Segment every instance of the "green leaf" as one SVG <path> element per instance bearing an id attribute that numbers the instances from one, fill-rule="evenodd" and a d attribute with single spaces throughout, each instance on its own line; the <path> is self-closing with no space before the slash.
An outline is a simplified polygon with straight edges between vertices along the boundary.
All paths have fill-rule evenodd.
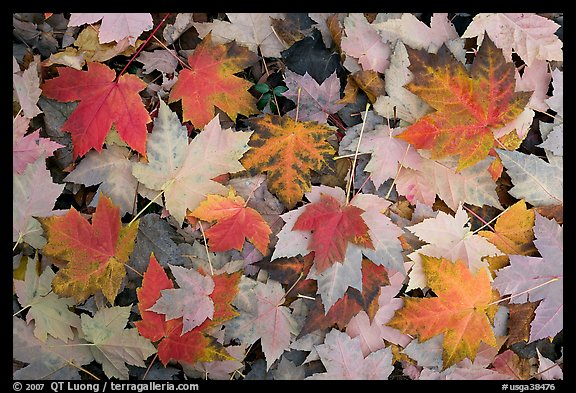
<path id="1" fill-rule="evenodd" d="M 271 96 L 271 93 L 269 92 L 263 95 L 257 103 L 257 107 L 259 110 L 263 110 L 264 108 L 270 100 Z"/>
<path id="2" fill-rule="evenodd" d="M 279 96 L 283 96 L 281 95 L 289 89 L 285 86 L 276 86 L 273 90 L 274 95 Z"/>
<path id="3" fill-rule="evenodd" d="M 259 83 L 255 85 L 255 89 L 259 92 L 262 93 L 266 93 L 270 91 L 270 89 L 268 85 L 264 83 Z"/>

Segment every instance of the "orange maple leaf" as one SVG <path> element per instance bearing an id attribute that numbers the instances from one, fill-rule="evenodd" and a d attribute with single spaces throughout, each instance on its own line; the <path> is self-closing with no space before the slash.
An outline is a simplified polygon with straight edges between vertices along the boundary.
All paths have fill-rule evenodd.
<path id="1" fill-rule="evenodd" d="M 212 276 L 215 285 L 210 297 L 214 303 L 214 314 L 212 320 L 208 319 L 198 326 L 182 335 L 183 318 L 174 319 L 166 321 L 164 314 L 160 314 L 149 310 L 161 296 L 161 291 L 165 289 L 172 289 L 174 285 L 156 259 L 152 253 L 147 270 L 144 274 L 141 287 L 137 289 L 138 304 L 142 320 L 134 322 L 140 334 L 154 342 L 158 342 L 158 356 L 161 362 L 166 366 L 170 360 L 193 364 L 199 361 L 233 360 L 224 347 L 211 336 L 206 333 L 206 331 L 238 315 L 230 304 L 238 292 L 238 285 L 242 272 Z"/>
<path id="2" fill-rule="evenodd" d="M 119 208 L 112 204 L 111 200 L 101 193 L 91 224 L 73 207 L 63 216 L 54 216 L 40 220 L 47 236 L 48 241 L 43 250 L 44 254 L 62 259 L 68 262 L 64 267 L 59 270 L 52 284 L 54 292 L 63 296 L 74 297 L 79 303 L 100 290 L 112 304 L 113 303 L 126 272 L 124 265 L 127 261 L 134 247 L 139 221 L 121 228 Z"/>
<path id="3" fill-rule="evenodd" d="M 319 202 L 308 204 L 293 226 L 292 230 L 303 230 L 312 231 L 312 238 L 308 247 L 311 251 L 315 252 L 314 262 L 317 272 L 320 273 L 336 262 L 343 262 L 346 254 L 346 250 L 349 242 L 366 248 L 375 249 L 368 233 L 369 229 L 361 215 L 365 211 L 353 205 L 341 206 L 338 200 L 329 195 L 322 194 Z"/>
<path id="4" fill-rule="evenodd" d="M 116 72 L 105 65 L 100 63 L 88 62 L 88 71 L 81 71 L 66 67 L 58 68 L 59 76 L 45 82 L 42 86 L 44 96 L 63 102 L 82 101 L 62 126 L 63 130 L 71 133 L 73 146 L 73 158 L 84 156 L 92 147 L 101 152 L 107 134 L 114 123 L 119 135 L 129 146 L 143 155 L 146 155 L 147 124 L 151 119 L 139 95 L 139 91 L 146 89 L 146 83 L 134 75 L 124 74 L 116 81 Z"/>
<path id="5" fill-rule="evenodd" d="M 195 128 L 201 129 L 212 120 L 215 114 L 215 106 L 223 111 L 235 122 L 238 113 L 248 116 L 259 112 L 256 106 L 256 99 L 248 91 L 253 84 L 234 75 L 258 61 L 258 56 L 246 48 L 238 45 L 234 41 L 226 44 L 214 45 L 209 33 L 196 48 L 193 54 L 189 56 L 188 61 L 190 69 L 183 69 L 172 89 L 169 98 L 169 104 L 182 99 L 183 120 L 191 122 Z"/>
<path id="6" fill-rule="evenodd" d="M 513 63 L 507 63 L 500 49 L 486 36 L 479 49 L 469 74 L 462 63 L 456 60 L 446 47 L 442 45 L 437 54 L 430 54 L 426 51 L 407 48 L 411 63 L 409 67 L 415 78 L 405 87 L 431 105 L 436 111 L 422 117 L 397 136 L 420 149 L 431 149 L 432 160 L 451 155 L 459 155 L 458 171 L 487 157 L 489 151 L 496 145 L 502 147 L 495 141 L 493 130 L 505 126 L 520 115 L 529 101 L 532 92 L 515 92 L 515 68 Z"/>
<path id="7" fill-rule="evenodd" d="M 287 116 L 283 117 L 268 114 L 263 117 L 247 120 L 246 123 L 254 130 L 249 143 L 251 149 L 246 152 L 241 160 L 242 165 L 253 174 L 267 172 L 267 177 L 269 190 L 277 195 L 281 202 L 289 209 L 293 208 L 302 198 L 305 192 L 311 190 L 311 171 L 322 173 L 334 173 L 334 158 L 335 150 L 326 139 L 334 133 L 334 128 L 314 122 L 299 122 Z"/>
<path id="8" fill-rule="evenodd" d="M 210 249 L 215 252 L 227 251 L 233 249 L 242 250 L 245 238 L 252 242 L 256 248 L 265 256 L 269 242 L 269 236 L 272 232 L 267 223 L 257 211 L 247 206 L 244 200 L 241 196 L 236 196 L 233 190 L 230 190 L 228 197 L 217 195 L 208 195 L 206 200 L 201 203 L 202 204 L 189 214 L 203 221 L 216 221 L 216 224 L 207 229 L 205 234 L 208 239 Z"/>
<path id="9" fill-rule="evenodd" d="M 481 341 L 496 347 L 496 341 L 491 324 L 498 305 L 490 303 L 498 297 L 497 292 L 493 291 L 486 270 L 480 270 L 474 276 L 462 261 L 454 263 L 444 258 L 435 258 L 421 254 L 422 261 L 428 284 L 438 297 L 432 298 L 404 298 L 404 307 L 396 311 L 394 316 L 386 325 L 401 330 L 404 334 L 418 335 L 420 341 L 424 342 L 434 336 L 444 333 L 443 346 L 443 366 L 447 368 L 467 357 L 473 361 L 476 355 Z"/>

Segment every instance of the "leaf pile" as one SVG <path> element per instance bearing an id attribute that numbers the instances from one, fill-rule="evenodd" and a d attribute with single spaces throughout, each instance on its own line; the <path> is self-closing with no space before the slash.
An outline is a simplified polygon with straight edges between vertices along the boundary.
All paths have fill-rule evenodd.
<path id="1" fill-rule="evenodd" d="M 13 379 L 23 379 L 224 379 L 419 379 L 562 380 L 563 374 L 563 14 L 555 13 L 371 13 L 14 13 L 13 18 Z"/>

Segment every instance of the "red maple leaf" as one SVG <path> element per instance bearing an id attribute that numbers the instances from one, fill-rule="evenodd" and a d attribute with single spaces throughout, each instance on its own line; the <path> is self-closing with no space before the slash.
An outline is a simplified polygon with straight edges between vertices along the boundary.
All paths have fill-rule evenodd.
<path id="1" fill-rule="evenodd" d="M 188 61 L 191 69 L 183 69 L 170 94 L 169 103 L 182 100 L 183 117 L 184 121 L 189 121 L 197 128 L 202 129 L 214 116 L 215 106 L 224 111 L 234 122 L 238 114 L 249 115 L 258 113 L 256 106 L 256 100 L 248 91 L 253 84 L 248 81 L 234 75 L 257 61 L 259 57 L 246 48 L 238 45 L 234 42 L 218 45 L 213 44 L 209 33 L 196 48 L 193 54 L 189 56 Z"/>
<path id="2" fill-rule="evenodd" d="M 373 249 L 374 247 L 368 233 L 368 228 L 361 215 L 365 211 L 355 206 L 349 205 L 343 206 L 332 196 L 322 194 L 319 202 L 309 204 L 294 224 L 293 230 L 303 230 L 312 231 L 312 238 L 309 246 L 310 250 L 315 252 L 314 262 L 318 273 L 322 272 L 336 262 L 344 262 L 348 242 L 364 247 Z"/>
<path id="3" fill-rule="evenodd" d="M 147 125 L 151 120 L 138 93 L 145 89 L 147 84 L 134 75 L 124 74 L 116 81 L 116 72 L 103 64 L 91 62 L 88 65 L 88 71 L 81 71 L 67 67 L 59 68 L 59 76 L 45 82 L 42 86 L 43 94 L 48 97 L 63 102 L 80 101 L 78 106 L 61 128 L 65 131 L 70 132 L 72 136 L 74 159 L 85 154 L 92 148 L 101 151 L 107 134 L 114 124 L 119 135 L 129 146 L 143 155 L 146 154 Z"/>
<path id="4" fill-rule="evenodd" d="M 199 326 L 182 335 L 183 319 L 181 318 L 166 321 L 165 315 L 149 311 L 148 308 L 152 307 L 160 297 L 162 289 L 171 289 L 175 287 L 152 253 L 149 265 L 142 282 L 142 287 L 137 289 L 137 293 L 142 320 L 134 322 L 140 334 L 154 342 L 160 341 L 158 345 L 158 355 L 161 361 L 165 366 L 171 360 L 192 364 L 201 361 L 230 360 L 234 359 L 226 351 L 224 347 L 212 337 L 205 333 L 205 331 L 238 315 L 230 304 L 238 292 L 238 284 L 241 276 L 241 272 L 212 276 L 215 286 L 210 296 L 214 304 L 214 315 L 212 320 L 208 319 Z"/>
<path id="5" fill-rule="evenodd" d="M 378 310 L 378 298 L 380 294 L 381 287 L 390 284 L 387 271 L 383 266 L 375 264 L 368 259 L 364 258 L 362 262 L 362 293 L 354 288 L 348 288 L 344 296 L 337 301 L 325 315 L 323 304 L 319 295 L 310 307 L 308 316 L 299 335 L 301 337 L 316 330 L 330 327 L 336 324 L 342 329 L 346 327 L 351 318 L 363 310 L 367 312 L 368 316 L 372 319 Z"/>
<path id="6" fill-rule="evenodd" d="M 269 243 L 270 228 L 259 213 L 255 210 L 246 206 L 244 199 L 240 196 L 236 196 L 232 190 L 227 197 L 216 195 L 208 195 L 206 200 L 201 203 L 190 215 L 205 221 L 215 221 L 217 222 L 204 233 L 208 239 L 210 249 L 215 252 L 226 251 L 233 249 L 242 250 L 245 238 L 252 242 L 256 248 L 264 255 L 267 253 L 267 247 Z"/>

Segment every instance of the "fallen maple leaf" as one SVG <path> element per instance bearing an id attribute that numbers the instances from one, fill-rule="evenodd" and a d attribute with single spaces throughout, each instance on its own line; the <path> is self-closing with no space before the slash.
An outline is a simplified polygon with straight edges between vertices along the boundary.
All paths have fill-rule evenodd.
<path id="1" fill-rule="evenodd" d="M 390 45 L 382 39 L 373 25 L 368 22 L 363 14 L 359 13 L 350 13 L 344 20 L 344 27 L 346 35 L 342 37 L 341 44 L 342 51 L 347 55 L 356 58 L 364 71 L 370 70 L 383 73 L 389 64 L 390 49 Z"/>
<path id="2" fill-rule="evenodd" d="M 215 221 L 217 223 L 204 232 L 208 239 L 210 249 L 215 252 L 226 251 L 233 249 L 242 250 L 245 238 L 252 242 L 259 251 L 264 255 L 267 253 L 267 248 L 271 231 L 268 225 L 257 211 L 247 206 L 246 208 L 244 199 L 240 196 L 236 196 L 232 189 L 226 197 L 218 195 L 208 195 L 206 200 L 204 201 L 190 214 L 198 219 L 206 221 Z"/>
<path id="3" fill-rule="evenodd" d="M 225 337 L 231 335 L 244 344 L 250 345 L 261 338 L 262 349 L 265 355 L 268 370 L 290 345 L 294 321 L 289 308 L 282 305 L 286 294 L 280 283 L 269 279 L 265 284 L 243 276 L 239 285 L 240 291 L 233 304 L 240 312 L 238 316 L 226 323 Z"/>
<path id="4" fill-rule="evenodd" d="M 38 69 L 39 63 L 37 59 L 29 64 L 28 68 L 21 73 L 19 67 L 17 71 L 13 73 L 13 87 L 17 97 L 24 117 L 31 119 L 42 112 L 37 105 L 38 100 L 42 92 L 39 87 L 40 81 L 38 74 Z"/>
<path id="5" fill-rule="evenodd" d="M 14 287 L 20 303 L 23 308 L 29 308 L 26 316 L 26 320 L 28 324 L 34 319 L 34 336 L 45 343 L 48 335 L 66 342 L 74 338 L 74 333 L 70 327 L 80 328 L 80 318 L 68 309 L 75 304 L 74 299 L 68 298 L 61 298 L 52 292 L 52 281 L 56 274 L 47 266 L 39 277 L 36 270 L 37 262 L 36 256 L 34 259 L 28 259 L 24 281 L 14 280 Z"/>
<path id="6" fill-rule="evenodd" d="M 128 369 L 125 363 L 139 367 L 145 367 L 144 360 L 156 352 L 156 349 L 149 340 L 139 335 L 136 328 L 125 329 L 130 313 L 131 305 L 123 307 L 117 306 L 98 310 L 93 317 L 83 313 L 81 319 L 82 337 L 91 344 L 89 348 L 96 361 L 102 364 L 103 372 L 110 378 L 128 379 Z"/>
<path id="7" fill-rule="evenodd" d="M 367 379 L 370 380 L 386 380 L 392 372 L 394 368 L 392 364 L 392 353 L 390 348 L 384 348 L 372 353 L 366 357 L 363 356 L 360 343 L 360 338 L 351 338 L 345 333 L 332 329 L 326 336 L 324 343 L 315 347 L 327 371 L 326 373 L 316 373 L 305 379 L 336 379 L 359 380 Z"/>
<path id="8" fill-rule="evenodd" d="M 212 276 L 214 283 L 214 289 L 211 294 L 211 299 L 214 304 L 214 312 L 212 320 L 207 320 L 187 333 L 182 334 L 183 322 L 181 318 L 166 321 L 165 315 L 148 310 L 160 299 L 163 290 L 173 289 L 173 284 L 152 253 L 150 257 L 150 262 L 142 280 L 142 287 L 137 289 L 138 305 L 142 320 L 134 322 L 140 334 L 154 342 L 158 342 L 158 356 L 164 367 L 172 360 L 185 363 L 193 364 L 199 361 L 233 360 L 221 344 L 212 337 L 205 333 L 205 331 L 232 318 L 237 315 L 230 304 L 238 292 L 238 284 L 241 276 L 240 272 L 229 275 Z"/>
<path id="9" fill-rule="evenodd" d="M 242 165 L 253 174 L 266 172 L 270 191 L 276 194 L 286 207 L 290 209 L 294 207 L 297 202 L 301 200 L 305 192 L 309 191 L 311 186 L 311 173 L 312 169 L 318 173 L 333 172 L 335 150 L 327 141 L 328 137 L 334 133 L 334 128 L 314 122 L 297 122 L 286 116 L 266 115 L 262 117 L 245 121 L 254 131 L 250 139 L 250 150 L 245 153 L 241 161 Z"/>
<path id="10" fill-rule="evenodd" d="M 510 195 L 518 198 L 525 199 L 529 203 L 535 206 L 546 206 L 559 204 L 563 203 L 563 166 L 557 166 L 543 160 L 537 156 L 532 154 L 525 154 L 518 151 L 509 151 L 498 149 L 496 151 L 501 159 L 506 171 L 511 178 L 514 185 L 509 191 Z"/>
<path id="11" fill-rule="evenodd" d="M 207 35 L 188 58 L 190 69 L 185 68 L 181 71 L 178 79 L 172 88 L 169 98 L 169 104 L 182 99 L 183 120 L 191 122 L 195 128 L 203 128 L 214 116 L 216 106 L 223 111 L 235 122 L 238 113 L 247 116 L 259 113 L 256 107 L 256 99 L 248 91 L 253 84 L 234 75 L 256 62 L 259 58 L 246 48 L 233 43 L 217 45 L 212 42 L 211 35 Z"/>
<path id="12" fill-rule="evenodd" d="M 77 108 L 62 126 L 63 130 L 71 133 L 74 149 L 73 154 L 75 158 L 85 155 L 92 147 L 101 152 L 107 134 L 114 123 L 119 135 L 128 145 L 143 155 L 146 154 L 147 125 L 151 120 L 138 93 L 148 86 L 139 78 L 130 74 L 124 74 L 116 82 L 116 72 L 103 64 L 91 62 L 88 65 L 88 71 L 80 71 L 66 67 L 58 68 L 59 76 L 45 82 L 42 86 L 43 94 L 47 97 L 63 102 L 81 101 Z"/>
<path id="13" fill-rule="evenodd" d="M 361 90 L 365 93 L 371 103 L 375 103 L 379 96 L 383 96 L 385 92 L 385 85 L 384 81 L 376 71 L 368 70 L 367 71 L 361 70 L 347 76 L 347 83 L 344 92 L 344 97 L 337 102 L 341 104 L 353 104 L 356 102 L 358 91 Z"/>
<path id="14" fill-rule="evenodd" d="M 13 172 L 20 174 L 26 169 L 27 165 L 37 160 L 40 156 L 49 157 L 53 155 L 54 151 L 64 146 L 49 139 L 40 137 L 40 130 L 37 130 L 25 136 L 30 121 L 21 115 L 13 119 Z"/>
<path id="15" fill-rule="evenodd" d="M 53 183 L 50 173 L 46 168 L 46 162 L 45 158 L 42 154 L 36 161 L 28 165 L 22 174 L 17 173 L 13 175 L 13 242 L 24 241 L 36 248 L 41 249 L 46 243 L 46 239 L 42 237 L 43 229 L 35 217 L 43 217 L 53 215 L 52 210 L 57 199 L 64 189 L 64 184 L 59 184 Z"/>
<path id="16" fill-rule="evenodd" d="M 315 253 L 314 264 L 318 273 L 320 273 L 336 262 L 342 262 L 345 256 L 348 243 L 355 244 L 367 248 L 374 248 L 368 232 L 368 228 L 361 215 L 365 211 L 353 205 L 342 206 L 338 200 L 326 194 L 321 194 L 320 201 L 306 205 L 305 209 L 295 222 L 292 230 L 299 230 L 312 231 L 312 238 L 308 248 Z"/>
<path id="17" fill-rule="evenodd" d="M 134 45 L 138 37 L 145 31 L 152 29 L 153 25 L 153 20 L 150 13 L 71 13 L 70 19 L 68 25 L 71 26 L 80 26 L 84 24 L 94 24 L 102 19 L 99 35 L 100 43 L 105 43 L 113 41 L 118 42 L 127 37 L 131 45 Z"/>
<path id="18" fill-rule="evenodd" d="M 84 158 L 63 180 L 67 182 L 71 182 L 88 186 L 100 184 L 99 191 L 107 195 L 120 208 L 122 215 L 133 212 L 136 193 L 138 182 L 132 173 L 133 162 L 128 159 L 129 149 L 122 147 L 112 145 L 104 149 L 99 153 L 95 151 L 88 152 Z"/>
<path id="19" fill-rule="evenodd" d="M 289 70 L 286 70 L 284 81 L 288 90 L 282 95 L 298 104 L 297 109 L 290 110 L 287 114 L 294 118 L 298 112 L 297 120 L 304 121 L 315 121 L 319 123 L 326 123 L 328 116 L 339 111 L 344 105 L 337 102 L 340 97 L 340 81 L 335 72 L 320 84 L 306 72 L 303 76 Z"/>
<path id="20" fill-rule="evenodd" d="M 210 276 L 205 276 L 193 269 L 188 269 L 177 266 L 169 265 L 172 273 L 179 287 L 178 289 L 162 289 L 160 297 L 148 311 L 166 315 L 167 321 L 179 318 L 183 319 L 182 335 L 203 323 L 207 319 L 212 319 L 214 315 L 214 304 L 212 300 L 209 296 L 214 290 L 214 282 Z"/>
<path id="21" fill-rule="evenodd" d="M 421 299 L 404 297 L 405 304 L 403 308 L 396 311 L 393 319 L 388 322 L 388 326 L 396 328 L 404 333 L 418 336 L 419 340 L 423 342 L 439 334 L 444 333 L 443 346 L 443 367 L 447 368 L 467 357 L 473 361 L 481 341 L 495 347 L 496 340 L 490 323 L 498 306 L 489 304 L 495 298 L 490 283 L 488 273 L 484 271 L 478 271 L 474 276 L 462 261 L 454 263 L 444 258 L 429 257 L 422 254 L 421 259 L 429 286 L 438 297 Z"/>
<path id="22" fill-rule="evenodd" d="M 198 32 L 200 38 L 203 38 L 211 32 L 214 42 L 220 44 L 235 41 L 248 48 L 257 55 L 259 50 L 264 57 L 273 57 L 280 58 L 281 52 L 285 48 L 272 29 L 272 18 L 279 19 L 284 17 L 284 13 L 226 13 L 229 22 L 216 19 L 209 23 L 192 23 Z"/>
<path id="23" fill-rule="evenodd" d="M 459 40 L 459 36 L 447 13 L 434 13 L 430 18 L 429 26 L 411 13 L 402 13 L 401 17 L 397 18 L 389 18 L 382 22 L 374 22 L 372 26 L 379 32 L 382 37 L 391 42 L 398 40 L 403 42 L 403 44 L 415 49 L 422 49 L 435 54 L 443 44 L 449 45 L 451 50 L 455 52 L 455 45 L 451 44 L 451 41 Z M 465 55 L 462 47 L 462 57 Z"/>
<path id="24" fill-rule="evenodd" d="M 435 56 L 423 50 L 418 51 L 407 48 L 410 60 L 410 69 L 414 75 L 414 80 L 405 87 L 419 96 L 432 106 L 436 111 L 421 118 L 398 136 L 418 148 L 431 150 L 433 160 L 451 155 L 459 155 L 457 172 L 487 157 L 490 150 L 495 144 L 493 129 L 501 128 L 519 116 L 528 102 L 531 93 L 523 92 L 515 92 L 515 65 L 506 62 L 500 50 L 487 37 L 479 49 L 470 72 L 458 61 L 452 55 L 444 45 Z"/>
<path id="25" fill-rule="evenodd" d="M 218 114 L 207 124 L 203 131 L 188 144 L 187 130 L 180 122 L 177 115 L 169 109 L 168 105 L 161 101 L 158 116 L 154 121 L 153 131 L 147 143 L 148 155 L 148 163 L 134 163 L 133 174 L 142 183 L 152 190 L 163 191 L 166 202 L 166 207 L 180 224 L 185 220 L 187 210 L 195 210 L 208 194 L 227 195 L 228 189 L 221 184 L 212 180 L 219 175 L 238 172 L 245 170 L 238 160 L 249 148 L 247 144 L 251 132 L 236 132 L 231 129 L 221 129 Z"/>
<path id="26" fill-rule="evenodd" d="M 512 60 L 512 52 L 516 52 L 529 67 L 536 59 L 547 60 L 563 60 L 562 41 L 554 34 L 560 25 L 545 17 L 532 13 L 480 13 L 473 18 L 461 38 L 470 38 L 478 36 L 480 40 L 485 39 L 485 32 L 493 40 L 496 46 L 502 49 L 507 60 Z"/>
<path id="27" fill-rule="evenodd" d="M 108 197 L 102 194 L 93 216 L 91 225 L 73 206 L 65 216 L 50 217 L 40 220 L 47 235 L 48 244 L 43 248 L 43 253 L 67 261 L 66 265 L 59 270 L 51 285 L 57 294 L 74 297 L 79 303 L 100 290 L 112 304 L 114 301 L 126 272 L 124 264 L 128 261 L 129 256 L 132 251 L 138 228 L 138 221 L 121 228 L 119 208 L 113 205 Z"/>

